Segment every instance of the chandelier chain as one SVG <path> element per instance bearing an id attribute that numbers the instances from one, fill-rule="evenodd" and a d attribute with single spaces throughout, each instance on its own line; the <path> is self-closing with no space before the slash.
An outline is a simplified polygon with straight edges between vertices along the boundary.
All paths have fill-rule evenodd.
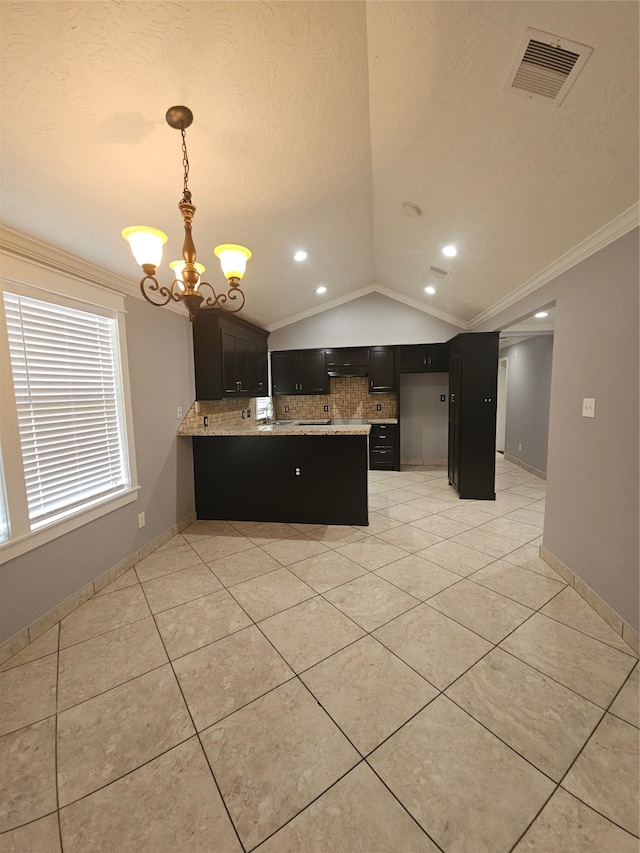
<path id="1" fill-rule="evenodd" d="M 188 187 L 189 163 L 186 141 L 186 132 L 184 126 L 181 129 L 183 159 L 184 175 L 183 202 L 191 203 L 191 194 Z"/>

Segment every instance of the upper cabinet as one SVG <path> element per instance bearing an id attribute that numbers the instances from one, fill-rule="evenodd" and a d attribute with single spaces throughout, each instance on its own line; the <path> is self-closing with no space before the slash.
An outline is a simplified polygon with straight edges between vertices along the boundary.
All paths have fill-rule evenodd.
<path id="1" fill-rule="evenodd" d="M 395 346 L 375 346 L 369 348 L 369 391 L 372 393 L 393 392 L 397 390 L 395 363 Z"/>
<path id="2" fill-rule="evenodd" d="M 449 372 L 449 348 L 447 343 L 401 345 L 397 346 L 399 361 L 399 373 L 408 373 Z"/>
<path id="3" fill-rule="evenodd" d="M 229 397 L 259 397 L 268 395 L 267 332 L 240 318 L 216 309 L 200 309 L 193 324 L 193 332 L 196 400 L 214 400 Z"/>
<path id="4" fill-rule="evenodd" d="M 325 350 L 299 350 L 297 351 L 279 351 L 271 353 L 272 391 L 273 396 L 296 395 L 329 394 L 329 378 L 325 365 Z"/>

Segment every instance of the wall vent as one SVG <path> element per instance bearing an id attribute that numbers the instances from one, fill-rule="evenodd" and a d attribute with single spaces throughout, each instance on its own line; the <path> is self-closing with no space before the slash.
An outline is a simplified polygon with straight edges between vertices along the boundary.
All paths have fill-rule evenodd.
<path id="1" fill-rule="evenodd" d="M 507 79 L 506 90 L 518 95 L 548 103 L 557 106 L 561 104 L 593 51 L 591 47 L 527 27 L 523 39 Z"/>

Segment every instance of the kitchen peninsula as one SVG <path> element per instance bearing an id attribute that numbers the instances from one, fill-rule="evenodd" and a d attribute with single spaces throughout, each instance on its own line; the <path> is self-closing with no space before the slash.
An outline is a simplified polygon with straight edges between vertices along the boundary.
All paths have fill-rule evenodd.
<path id="1" fill-rule="evenodd" d="M 368 525 L 367 487 L 369 422 L 356 424 L 304 423 L 292 422 L 236 427 L 182 425 L 178 434 L 192 436 L 197 518 L 248 521 L 274 521 L 300 523 Z"/>

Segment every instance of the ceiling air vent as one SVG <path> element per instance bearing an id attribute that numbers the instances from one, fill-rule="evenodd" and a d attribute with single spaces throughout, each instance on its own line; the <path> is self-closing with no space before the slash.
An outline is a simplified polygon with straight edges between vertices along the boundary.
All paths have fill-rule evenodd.
<path id="1" fill-rule="evenodd" d="M 445 284 L 449 279 L 451 275 L 451 271 L 440 268 L 432 265 L 429 268 L 427 275 L 427 284 L 436 285 Z"/>
<path id="2" fill-rule="evenodd" d="M 528 27 L 515 60 L 511 68 L 505 89 L 515 94 L 558 106 L 563 101 L 592 52 L 591 47 L 540 31 Z"/>

